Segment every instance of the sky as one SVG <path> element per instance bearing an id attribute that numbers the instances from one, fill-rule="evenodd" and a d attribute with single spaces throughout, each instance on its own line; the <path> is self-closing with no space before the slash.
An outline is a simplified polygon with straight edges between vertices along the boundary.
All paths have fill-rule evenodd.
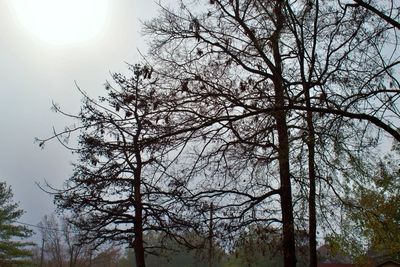
<path id="1" fill-rule="evenodd" d="M 157 7 L 153 1 L 135 0 L 102 0 L 102 8 L 96 9 L 82 3 L 89 0 L 56 0 L 62 6 L 50 5 L 50 0 L 36 0 L 35 3 L 44 3 L 43 7 L 37 6 L 27 7 L 30 0 L 0 0 L 0 167 L 0 181 L 4 181 L 12 187 L 15 200 L 25 212 L 20 222 L 37 225 L 45 214 L 50 214 L 54 211 L 53 198 L 41 190 L 35 183 L 42 184 L 46 181 L 53 186 L 60 187 L 72 172 L 71 164 L 74 159 L 70 152 L 56 142 L 49 142 L 42 151 L 34 141 L 35 137 L 44 138 L 52 135 L 52 128 L 62 129 L 72 123 L 51 110 L 52 101 L 56 102 L 66 111 L 74 113 L 79 110 L 81 96 L 75 87 L 75 82 L 93 98 L 104 93 L 104 84 L 112 72 L 128 73 L 126 63 L 135 63 L 139 58 L 138 49 L 146 53 L 146 45 L 140 33 L 141 25 L 140 20 L 146 20 L 156 15 Z M 99 12 L 98 16 L 90 17 L 85 21 L 79 21 L 80 17 L 89 13 Z M 98 28 L 76 34 L 71 31 L 81 31 L 88 24 Z M 74 41 L 61 39 L 69 34 L 75 34 Z M 68 7 L 68 1 L 76 6 Z M 74 28 L 68 28 L 69 25 L 78 25 Z M 13 5 L 12 1 L 21 2 Z"/>

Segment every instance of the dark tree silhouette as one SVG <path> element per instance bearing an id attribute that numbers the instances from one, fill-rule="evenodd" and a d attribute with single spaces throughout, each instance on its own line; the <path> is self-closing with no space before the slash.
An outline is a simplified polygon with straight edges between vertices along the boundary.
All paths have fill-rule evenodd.
<path id="1" fill-rule="evenodd" d="M 306 0 L 302 1 L 216 0 L 205 6 L 197 1 L 180 1 L 179 9 L 162 7 L 158 17 L 146 23 L 144 31 L 151 37 L 149 67 L 134 67 L 134 76 L 131 80 L 117 74 L 113 77 L 122 90 L 116 90 L 107 84 L 109 95 L 97 102 L 85 96 L 82 111 L 77 117 L 83 124 L 54 136 L 59 138 L 80 130 L 78 152 L 81 161 L 75 167 L 75 174 L 68 180 L 65 190 L 55 192 L 58 205 L 82 216 L 76 217 L 75 224 L 86 230 L 89 239 L 115 240 L 131 244 L 134 248 L 137 262 L 144 265 L 142 233 L 153 229 L 170 233 L 171 228 L 178 231 L 188 227 L 198 234 L 230 243 L 238 231 L 250 228 L 252 224 L 264 222 L 265 226 L 280 227 L 282 235 L 284 266 L 296 266 L 296 231 L 308 229 L 310 266 L 317 265 L 316 240 L 318 211 L 328 222 L 331 217 L 323 212 L 330 198 L 322 198 L 328 193 L 339 198 L 343 192 L 340 177 L 346 161 L 352 160 L 376 145 L 382 136 L 382 130 L 400 141 L 400 134 L 395 126 L 400 114 L 397 108 L 399 82 L 395 73 L 399 64 L 397 27 L 370 8 L 348 1 Z"/>
<path id="2" fill-rule="evenodd" d="M 67 220 L 80 230 L 80 243 L 93 243 L 97 246 L 110 241 L 127 245 L 134 248 L 137 266 L 145 266 L 145 249 L 151 250 L 153 245 L 146 246 L 143 239 L 143 234 L 150 231 L 159 231 L 168 236 L 173 232 L 177 233 L 174 238 L 184 242 L 184 238 L 179 239 L 179 233 L 185 224 L 180 218 L 186 216 L 191 222 L 190 226 L 195 226 L 195 222 L 183 209 L 179 208 L 174 198 L 179 198 L 177 191 L 178 183 L 164 181 L 160 176 L 164 174 L 169 163 L 168 154 L 175 150 L 173 137 L 167 137 L 171 129 L 167 122 L 156 124 L 161 119 L 167 121 L 167 118 L 161 118 L 163 112 L 160 108 L 164 100 L 161 90 L 156 90 L 157 80 L 152 78 L 152 69 L 146 66 L 132 65 L 133 76 L 128 78 L 118 73 L 112 76 L 119 89 L 114 88 L 109 82 L 105 85 L 108 95 L 96 101 L 80 90 L 83 95 L 82 111 L 77 115 L 71 115 L 64 112 L 55 104 L 55 111 L 77 120 L 79 124 L 69 128 L 45 140 L 39 140 L 40 147 L 50 140 L 56 138 L 73 152 L 79 154 L 79 160 L 74 166 L 74 174 L 67 180 L 63 189 L 47 188 L 48 192 L 54 195 L 55 202 L 59 209 L 73 213 Z M 79 134 L 77 147 L 73 147 L 67 143 L 74 133 Z M 160 134 L 164 138 L 159 141 Z"/>
<path id="3" fill-rule="evenodd" d="M 370 12 L 379 17 L 391 25 L 397 28 L 398 29 L 400 29 L 400 23 L 398 22 L 400 14 L 399 9 L 394 0 L 386 1 L 383 6 L 381 5 L 383 4 L 374 6 L 370 1 L 356 0 L 352 0 L 357 4 L 353 4 L 350 6 L 355 7 L 361 7 L 366 9 Z"/>
<path id="4" fill-rule="evenodd" d="M 346 147 L 356 149 L 371 146 L 379 140 L 380 131 L 384 130 L 394 138 L 400 140 L 396 125 L 399 113 L 395 104 L 399 96 L 398 91 L 399 83 L 394 72 L 398 67 L 399 61 L 396 53 L 398 45 L 397 29 L 387 19 L 379 20 L 371 8 L 359 8 L 344 1 L 326 3 L 322 1 L 211 1 L 208 7 L 200 8 L 194 3 L 182 0 L 179 9 L 161 7 L 160 17 L 145 24 L 145 31 L 149 35 L 154 64 L 162 74 L 181 85 L 172 83 L 171 91 L 185 99 L 182 103 L 198 121 L 196 129 L 202 129 L 206 145 L 198 149 L 196 164 L 187 173 L 187 177 L 210 168 L 215 183 L 209 182 L 214 191 L 221 184 L 219 195 L 234 195 L 249 199 L 243 202 L 252 205 L 242 209 L 239 217 L 243 220 L 244 214 L 266 199 L 280 195 L 281 217 L 275 221 L 282 221 L 285 247 L 285 266 L 294 266 L 296 261 L 294 250 L 294 218 L 293 211 L 296 207 L 292 199 L 293 189 L 308 186 L 310 262 L 311 266 L 316 266 L 316 184 L 321 172 L 316 166 L 316 146 L 334 148 L 345 139 Z M 256 162 L 254 169 L 262 170 L 261 165 L 276 169 L 279 179 L 268 183 L 264 193 L 256 196 L 254 187 L 261 191 L 261 184 L 244 183 L 240 185 L 236 182 L 248 174 L 239 169 L 251 169 L 250 159 Z M 294 148 L 299 139 L 307 144 L 308 160 L 308 183 L 295 179 L 297 171 L 288 164 L 296 158 Z M 321 158 L 325 158 L 326 164 L 334 157 L 318 148 Z M 205 199 L 216 195 L 204 190 L 200 195 Z M 330 179 L 318 181 L 320 185 L 325 183 L 333 190 Z M 321 130 L 325 125 L 330 133 L 325 135 Z M 247 180 L 255 181 L 252 171 Z M 218 144 L 211 150 L 209 143 Z M 233 182 L 237 187 L 228 190 Z M 319 133 L 315 132 L 317 122 Z M 223 210 L 217 206 L 216 212 Z M 396 7 L 390 7 L 396 13 Z M 248 194 L 249 187 L 253 193 Z"/>

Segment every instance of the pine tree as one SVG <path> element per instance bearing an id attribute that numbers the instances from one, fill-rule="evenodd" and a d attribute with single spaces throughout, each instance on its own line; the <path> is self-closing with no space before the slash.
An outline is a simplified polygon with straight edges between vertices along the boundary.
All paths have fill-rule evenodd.
<path id="1" fill-rule="evenodd" d="M 34 244 L 28 242 L 24 242 L 20 240 L 30 237 L 32 235 L 32 231 L 25 226 L 15 225 L 15 221 L 21 217 L 24 211 L 19 208 L 18 203 L 14 203 L 12 199 L 14 197 L 10 187 L 4 182 L 0 182 L 0 266 L 23 266 L 29 264 L 30 251 L 28 247 Z"/>

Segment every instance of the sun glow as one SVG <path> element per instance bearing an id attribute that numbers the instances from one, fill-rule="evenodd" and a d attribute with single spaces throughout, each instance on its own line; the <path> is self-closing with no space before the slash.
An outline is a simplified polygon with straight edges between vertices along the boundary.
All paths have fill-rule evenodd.
<path id="1" fill-rule="evenodd" d="M 25 28 L 39 39 L 44 42 L 51 45 L 66 45 L 79 43 L 88 41 L 100 33 L 106 24 L 108 9 L 108 0 L 10 0 L 12 6 L 19 21 Z"/>

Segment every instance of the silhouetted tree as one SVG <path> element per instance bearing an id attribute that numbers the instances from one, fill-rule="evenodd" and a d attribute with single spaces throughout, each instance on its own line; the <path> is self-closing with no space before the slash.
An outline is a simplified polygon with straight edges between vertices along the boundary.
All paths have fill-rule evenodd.
<path id="1" fill-rule="evenodd" d="M 54 136 L 59 137 L 81 130 L 77 152 L 81 161 L 75 165 L 75 174 L 68 181 L 64 190 L 55 193 L 59 207 L 83 215 L 75 218 L 74 224 L 87 231 L 87 239 L 114 240 L 132 244 L 138 263 L 144 264 L 143 232 L 154 229 L 169 233 L 172 227 L 176 232 L 186 227 L 205 237 L 212 231 L 211 237 L 232 244 L 235 240 L 235 234 L 255 223 L 282 227 L 284 266 L 296 266 L 296 229 L 307 228 L 309 233 L 310 266 L 317 265 L 316 246 L 317 211 L 329 202 L 330 197 L 322 198 L 327 193 L 339 198 L 344 191 L 340 188 L 344 162 L 354 159 L 357 152 L 376 145 L 383 130 L 400 141 L 400 134 L 395 127 L 399 114 L 396 105 L 399 83 L 394 72 L 398 66 L 396 27 L 388 19 L 378 19 L 371 8 L 356 6 L 350 1 L 330 1 L 308 0 L 300 1 L 216 0 L 204 7 L 197 1 L 181 1 L 178 9 L 163 7 L 157 18 L 145 24 L 145 30 L 151 38 L 151 62 L 144 67 L 134 66 L 134 77 L 113 76 L 121 90 L 116 90 L 107 84 L 109 94 L 98 102 L 86 96 L 81 113 L 77 117 L 82 124 Z M 385 54 L 388 49 L 396 51 L 390 55 Z"/>
<path id="2" fill-rule="evenodd" d="M 151 249 L 160 245 L 146 245 L 143 239 L 143 234 L 152 231 L 163 232 L 185 242 L 184 238 L 179 238 L 179 231 L 186 226 L 194 227 L 196 220 L 179 206 L 176 198 L 180 197 L 178 187 L 183 186 L 174 180 L 161 179 L 173 158 L 169 158 L 171 151 L 175 151 L 175 136 L 169 136 L 171 129 L 168 120 L 168 109 L 161 108 L 168 100 L 164 95 L 156 78 L 151 78 L 153 70 L 147 66 L 131 65 L 133 76 L 128 78 L 121 74 L 114 74 L 113 78 L 118 88 L 107 82 L 105 86 L 108 95 L 96 101 L 81 91 L 84 97 L 81 111 L 77 116 L 64 113 L 56 104 L 54 107 L 56 111 L 78 120 L 78 124 L 45 140 L 39 140 L 40 147 L 50 140 L 56 138 L 75 153 L 79 154 L 79 161 L 74 166 L 74 174 L 66 181 L 64 189 L 49 188 L 48 191 L 55 196 L 55 202 L 59 209 L 72 212 L 73 216 L 67 220 L 80 230 L 80 242 L 98 245 L 111 241 L 132 247 L 135 253 L 137 267 L 145 266 L 145 249 Z M 79 133 L 77 148 L 69 147 L 67 138 L 75 133 Z M 161 119 L 165 123 L 158 123 Z"/>
<path id="3" fill-rule="evenodd" d="M 316 217 L 317 185 L 327 184 L 328 188 L 334 189 L 329 173 L 317 168 L 317 160 L 324 158 L 324 166 L 335 167 L 328 162 L 335 157 L 328 152 L 340 147 L 357 149 L 372 145 L 378 140 L 380 130 L 384 130 L 399 141 L 400 135 L 395 126 L 399 113 L 394 103 L 398 98 L 399 83 L 394 73 L 399 63 L 397 55 L 387 56 L 383 50 L 397 49 L 397 33 L 388 20 L 377 20 L 370 8 L 356 8 L 350 2 L 300 1 L 218 1 L 211 1 L 208 7 L 199 8 L 198 2 L 181 1 L 179 9 L 162 7 L 159 17 L 145 24 L 145 30 L 151 38 L 151 52 L 155 66 L 159 66 L 158 71 L 170 79 L 171 94 L 185 100 L 178 104 L 192 117 L 191 129 L 201 130 L 205 145 L 198 144 L 196 164 L 188 166 L 187 178 L 202 171 L 210 188 L 194 194 L 196 200 L 225 196 L 236 204 L 216 206 L 216 210 L 231 220 L 246 217 L 246 212 L 253 211 L 254 220 L 282 221 L 285 247 L 285 266 L 294 266 L 296 262 L 294 248 L 294 203 L 292 197 L 304 191 L 304 186 L 309 188 L 307 199 L 309 205 L 310 261 L 311 266 L 316 266 Z M 297 170 L 289 165 L 302 151 L 293 152 L 295 141 L 301 140 L 307 145 L 308 159 L 308 183 L 301 179 L 295 179 Z M 279 196 L 281 218 L 264 216 L 258 217 L 255 207 L 266 200 L 276 201 L 275 196 Z M 258 184 L 258 193 L 256 183 L 250 184 L 244 181 L 255 181 L 255 173 L 267 169 L 263 175 L 270 176 L 274 167 L 276 180 Z M 323 126 L 328 127 L 330 133 L 325 135 L 321 130 Z M 237 215 L 227 216 L 235 207 L 238 211 Z M 262 194 L 260 184 L 266 185 Z M 322 147 L 330 149 L 323 153 Z M 397 7 L 390 7 L 395 13 Z M 223 212 L 229 206 L 230 212 Z M 321 153 L 318 159 L 315 152 Z M 372 135 L 377 128 L 378 134 Z M 345 160 L 346 156 L 336 159 Z M 248 199 L 240 202 L 239 198 Z"/>

